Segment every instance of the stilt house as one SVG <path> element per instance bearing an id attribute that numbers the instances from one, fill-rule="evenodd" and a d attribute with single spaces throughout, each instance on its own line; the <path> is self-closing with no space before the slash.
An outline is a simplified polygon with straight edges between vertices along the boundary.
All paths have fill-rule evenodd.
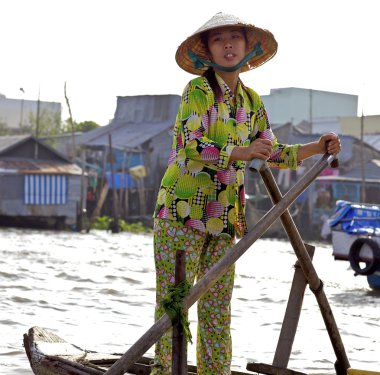
<path id="1" fill-rule="evenodd" d="M 85 149 L 87 166 L 98 166 L 102 172 L 98 177 L 97 196 L 101 197 L 106 183 L 109 188 L 108 195 L 100 214 L 113 216 L 112 208 L 117 206 L 120 216 L 128 220 L 138 217 L 151 218 L 157 191 L 168 160 L 172 139 L 172 131 L 181 97 L 177 95 L 141 95 L 135 96 L 118 97 L 115 116 L 110 124 L 82 134 L 77 137 L 77 145 Z M 116 199 L 116 204 L 111 202 Z"/>

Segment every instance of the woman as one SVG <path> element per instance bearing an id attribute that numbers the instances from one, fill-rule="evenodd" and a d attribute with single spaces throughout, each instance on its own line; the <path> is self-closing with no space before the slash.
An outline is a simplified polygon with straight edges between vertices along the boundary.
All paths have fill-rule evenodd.
<path id="1" fill-rule="evenodd" d="M 154 214 L 154 243 L 156 274 L 156 319 L 160 318 L 165 312 L 161 304 L 174 280 L 176 250 L 186 250 L 186 278 L 192 284 L 200 278 L 234 246 L 236 236 L 243 236 L 247 231 L 244 213 L 245 205 L 244 179 L 246 163 L 254 158 L 266 160 L 271 167 L 297 169 L 303 160 L 316 154 L 330 153 L 337 154 L 340 150 L 340 139 L 333 133 L 324 134 L 317 141 L 302 145 L 287 145 L 279 143 L 272 132 L 262 100 L 257 93 L 243 84 L 239 75 L 264 63 L 274 56 L 277 50 L 277 43 L 270 32 L 247 23 L 232 15 L 218 13 L 180 45 L 176 54 L 176 61 L 183 70 L 199 76 L 188 83 L 183 93 L 174 128 L 173 141 L 167 169 L 163 177 Z M 234 280 L 234 266 L 232 266 L 198 302 L 197 362 L 198 374 L 229 375 L 232 353 L 230 329 L 231 309 L 230 305 Z M 152 374 L 171 374 L 171 332 L 167 332 L 156 345 L 155 362 Z"/>

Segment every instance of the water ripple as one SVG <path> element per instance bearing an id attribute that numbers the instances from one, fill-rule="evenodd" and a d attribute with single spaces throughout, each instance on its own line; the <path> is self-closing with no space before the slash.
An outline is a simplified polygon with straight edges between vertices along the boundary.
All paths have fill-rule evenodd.
<path id="1" fill-rule="evenodd" d="M 38 325 L 51 329 L 70 342 L 92 350 L 122 353 L 148 330 L 154 322 L 155 288 L 155 278 L 152 237 L 125 233 L 114 235 L 101 231 L 92 231 L 87 234 L 7 228 L 0 231 L 1 240 L 0 245 L 0 322 L 2 334 L 0 373 L 21 375 L 32 374 L 22 346 L 22 336 L 31 326 Z M 266 239 L 255 242 L 254 251 L 249 250 L 236 265 L 236 284 L 232 306 L 232 329 L 234 349 L 234 369 L 243 370 L 247 361 L 272 363 L 294 273 L 295 257 L 290 245 L 283 241 Z M 379 318 L 380 294 L 369 290 L 365 277 L 355 277 L 344 262 L 333 261 L 330 247 L 317 245 L 313 262 L 325 286 L 325 293 L 330 303 L 352 366 L 356 368 L 379 370 L 380 324 Z M 307 289 L 305 293 L 300 319 L 289 364 L 290 368 L 314 374 L 333 375 L 335 359 L 333 349 L 314 295 Z M 189 311 L 190 328 L 196 337 L 196 306 Z M 189 363 L 195 363 L 195 345 L 189 345 Z M 146 353 L 152 356 L 153 347 Z"/>

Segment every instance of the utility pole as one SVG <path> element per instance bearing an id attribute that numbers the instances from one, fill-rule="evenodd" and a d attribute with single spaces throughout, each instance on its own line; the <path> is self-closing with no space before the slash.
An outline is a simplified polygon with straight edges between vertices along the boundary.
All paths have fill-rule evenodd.
<path id="1" fill-rule="evenodd" d="M 361 132 L 361 138 L 360 136 L 361 142 L 361 153 L 360 151 L 361 157 L 361 202 L 364 203 L 366 202 L 366 192 L 365 173 L 365 169 L 364 150 L 364 115 L 362 110 L 361 121 L 361 128 L 360 126 Z"/>
<path id="2" fill-rule="evenodd" d="M 23 123 L 23 118 L 24 102 L 24 96 L 23 94 L 21 101 L 20 118 L 20 122 L 19 126 L 21 130 L 22 129 Z M 25 94 L 25 92 L 23 88 L 18 89 L 24 94 Z"/>
<path id="3" fill-rule="evenodd" d="M 111 222 L 111 228 L 110 228 L 112 233 L 120 233 L 119 218 L 118 201 L 117 197 L 116 186 L 115 176 L 114 165 L 115 160 L 113 152 L 112 143 L 112 137 L 110 132 L 108 135 L 109 142 L 110 158 L 111 173 L 112 185 L 112 193 L 113 199 L 112 197 L 113 205 L 113 218 Z"/>
<path id="4" fill-rule="evenodd" d="M 311 88 L 309 91 L 309 110 L 310 128 L 310 133 L 313 133 L 313 109 L 312 107 L 313 91 Z"/>
<path id="5" fill-rule="evenodd" d="M 40 89 L 39 87 L 38 95 L 37 106 L 36 122 L 36 126 L 35 135 L 37 139 L 39 137 L 39 133 L 40 111 Z"/>
<path id="6" fill-rule="evenodd" d="M 37 105 L 36 124 L 35 136 L 36 140 L 38 139 L 39 135 L 39 130 L 40 112 L 40 89 L 39 87 L 38 96 Z M 34 159 L 37 160 L 38 158 L 38 145 L 37 141 L 35 142 Z"/>

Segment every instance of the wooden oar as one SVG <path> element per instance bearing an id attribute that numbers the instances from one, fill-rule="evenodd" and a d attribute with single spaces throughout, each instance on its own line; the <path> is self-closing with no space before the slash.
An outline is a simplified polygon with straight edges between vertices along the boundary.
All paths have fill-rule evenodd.
<path id="1" fill-rule="evenodd" d="M 323 289 L 323 283 L 319 278 L 304 243 L 292 218 L 288 210 L 285 210 L 280 219 L 291 243 L 300 265 L 311 290 L 315 295 L 331 341 L 338 363 L 338 369 L 345 373 L 350 366 L 332 311 Z M 271 172 L 267 165 L 263 165 L 259 171 L 261 176 L 274 204 L 280 202 L 283 197 Z"/>
<path id="2" fill-rule="evenodd" d="M 331 162 L 334 158 L 330 155 L 326 153 L 283 197 L 278 203 L 274 205 L 244 237 L 218 262 L 192 287 L 189 294 L 184 300 L 183 306 L 185 312 L 232 266 L 245 252 L 249 247 L 267 231 L 270 227 L 296 199 Z M 134 363 L 171 327 L 172 323 L 168 315 L 166 314 L 154 323 L 150 329 L 137 340 L 121 358 L 106 371 L 105 375 L 122 375 Z"/>

